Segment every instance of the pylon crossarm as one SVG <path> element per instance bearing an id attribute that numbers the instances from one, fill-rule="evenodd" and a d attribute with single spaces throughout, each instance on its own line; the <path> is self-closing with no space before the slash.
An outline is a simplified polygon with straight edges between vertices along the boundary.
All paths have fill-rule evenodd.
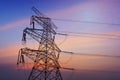
<path id="1" fill-rule="evenodd" d="M 73 54 L 75 54 L 73 52 L 65 51 L 61 51 L 61 53 Z"/>
<path id="2" fill-rule="evenodd" d="M 19 50 L 18 61 L 17 59 L 17 64 L 21 63 L 25 63 L 24 55 L 25 56 L 29 58 L 33 61 L 34 61 L 38 58 L 36 57 L 41 54 L 41 55 L 46 51 L 41 51 L 27 48 L 22 48 Z"/>
<path id="3" fill-rule="evenodd" d="M 42 17 L 46 17 L 47 19 L 47 16 L 46 16 L 39 11 L 39 10 L 34 7 L 32 7 L 32 9 L 35 13 L 37 16 Z"/>
<path id="4" fill-rule="evenodd" d="M 25 28 L 23 32 L 23 36 L 22 41 L 26 41 L 26 34 L 27 34 L 37 41 L 40 42 L 42 37 L 42 34 L 43 30 L 41 29 L 35 29 L 35 30 L 31 28 Z M 39 32 L 39 33 L 38 34 L 38 32 Z"/>
<path id="5" fill-rule="evenodd" d="M 58 33 L 60 32 L 56 33 L 56 34 L 66 36 L 68 36 L 68 34 L 62 33 Z"/>
<path id="6" fill-rule="evenodd" d="M 34 7 L 32 7 L 32 9 L 38 17 L 46 18 L 50 20 L 50 24 L 52 25 L 52 28 L 58 29 L 57 28 L 53 22 L 52 22 L 50 18 L 49 18 L 45 15 L 40 12 L 39 10 Z"/>
<path id="7" fill-rule="evenodd" d="M 69 68 L 61 67 L 61 69 L 72 70 L 76 70 L 73 68 Z"/>
<path id="8" fill-rule="evenodd" d="M 52 27 L 54 26 L 55 28 L 55 25 L 51 24 L 51 20 L 48 18 L 41 17 L 33 15 L 31 18 L 31 22 L 30 20 L 31 24 L 34 24 L 35 22 L 39 24 L 39 25 L 43 27 L 43 29 L 46 29 L 47 27 L 48 31 L 49 31 L 53 33 L 53 34 L 57 34 L 56 33 Z M 48 26 L 49 26 L 49 27 L 48 28 Z"/>
<path id="9" fill-rule="evenodd" d="M 44 55 L 45 51 L 41 51 L 27 48 L 22 48 L 21 50 L 20 48 L 18 59 L 18 63 L 25 63 L 24 56 L 24 55 L 34 61 L 38 61 L 39 63 L 39 61 L 44 59 L 45 57 L 45 53 Z M 51 56 L 46 57 L 49 58 L 47 59 L 53 61 L 55 66 L 60 67 L 60 66 L 56 57 L 55 56 L 49 57 Z"/>

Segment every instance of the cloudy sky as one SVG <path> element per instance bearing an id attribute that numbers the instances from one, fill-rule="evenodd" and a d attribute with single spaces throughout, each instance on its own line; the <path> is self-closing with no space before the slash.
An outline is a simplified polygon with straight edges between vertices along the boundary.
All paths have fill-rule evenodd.
<path id="1" fill-rule="evenodd" d="M 56 43 L 61 50 L 67 51 L 71 51 L 76 53 L 99 54 L 105 55 L 120 56 L 120 24 L 119 26 L 120 20 L 120 1 L 118 0 L 0 0 L 0 54 L 0 80 L 25 80 L 26 76 L 28 76 L 30 70 L 29 69 L 25 70 L 22 68 L 23 69 L 18 69 L 16 65 L 17 57 L 19 49 L 26 46 L 30 46 L 32 48 L 38 47 L 35 45 L 35 41 L 30 39 L 28 43 L 26 45 L 22 45 L 21 42 L 22 36 L 22 32 L 25 27 L 30 27 L 30 18 L 34 13 L 31 9 L 32 6 L 34 6 L 40 10 L 43 13 L 49 17 L 53 19 L 53 21 L 58 28 L 56 31 L 61 32 L 63 32 L 69 34 L 68 36 L 64 36 L 56 35 Z M 68 80 L 120 80 L 120 58 L 105 57 L 93 56 L 73 55 L 61 53 L 60 60 L 60 64 L 65 67 L 75 68 L 75 70 L 74 71 L 62 70 L 63 79 Z M 77 35 L 69 32 L 80 33 L 105 34 L 114 35 L 116 36 L 107 36 L 107 38 L 104 36 L 99 35 L 81 34 Z M 24 67 L 27 68 L 31 66 L 27 65 Z M 117 25 L 111 25 L 113 24 L 119 24 Z M 54 20 L 56 19 L 61 19 L 59 20 Z M 101 23 L 105 23 L 106 24 L 101 24 Z M 75 36 L 70 36 L 70 35 L 74 35 Z"/>

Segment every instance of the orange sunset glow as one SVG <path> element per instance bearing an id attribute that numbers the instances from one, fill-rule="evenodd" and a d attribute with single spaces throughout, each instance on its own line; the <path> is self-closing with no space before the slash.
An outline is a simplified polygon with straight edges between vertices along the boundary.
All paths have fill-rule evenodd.
<path id="1" fill-rule="evenodd" d="M 38 9 L 45 15 L 49 17 L 57 27 L 55 36 L 55 41 L 56 45 L 61 49 L 60 55 L 58 61 L 61 67 L 60 71 L 64 80 L 120 80 L 120 63 L 119 65 L 120 57 L 120 14 L 120 1 L 118 0 L 50 0 L 52 1 L 46 0 L 1 0 L 0 3 L 0 7 L 1 11 L 0 20 L 0 55 L 0 80 L 23 80 L 27 79 L 29 75 L 31 70 L 35 63 L 28 57 L 25 56 L 25 64 L 21 64 L 17 66 L 18 53 L 21 48 L 25 48 L 25 47 L 37 50 L 39 46 L 39 43 L 32 37 L 28 35 L 27 35 L 26 39 L 27 39 L 26 43 L 22 41 L 23 31 L 26 27 L 30 28 L 32 27 L 30 24 L 31 16 L 35 14 L 31 9 L 32 6 L 34 6 Z M 71 68 L 75 70 L 67 70 L 67 68 Z M 70 53 L 65 53 L 64 51 L 68 51 Z M 37 24 L 35 26 L 39 27 Z"/>

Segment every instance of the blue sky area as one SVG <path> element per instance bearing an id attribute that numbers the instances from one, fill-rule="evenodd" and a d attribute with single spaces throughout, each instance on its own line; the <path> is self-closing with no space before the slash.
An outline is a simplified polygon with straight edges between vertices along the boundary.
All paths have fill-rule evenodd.
<path id="1" fill-rule="evenodd" d="M 109 38 L 105 38 L 93 35 L 89 35 L 81 34 L 78 36 L 60 36 L 56 35 L 56 43 L 61 50 L 71 51 L 81 53 L 98 54 L 120 56 L 120 4 L 120 0 L 0 0 L 0 54 L 0 80 L 25 80 L 25 74 L 23 69 L 19 70 L 16 69 L 16 64 L 18 52 L 20 48 L 25 47 L 21 43 L 23 29 L 27 27 L 30 27 L 30 17 L 34 14 L 35 16 L 35 13 L 30 9 L 34 6 L 40 10 L 40 12 L 41 12 L 51 18 L 58 28 L 56 31 L 68 33 L 70 35 L 76 35 L 68 32 L 70 32 L 81 33 L 79 32 L 98 34 L 104 34 L 115 35 L 111 37 L 113 38 L 116 36 L 118 37 L 114 39 Z M 62 70 L 62 74 L 64 78 L 64 80 L 68 79 L 69 80 L 120 80 L 120 63 L 119 65 L 120 58 L 109 58 L 93 56 L 89 56 L 71 55 L 67 55 L 61 54 L 60 61 L 62 62 L 61 65 L 67 67 L 72 67 L 76 69 L 75 71 L 68 71 Z M 70 21 L 65 21 L 53 20 L 53 18 L 56 19 L 67 19 Z M 24 71 L 26 71 L 28 77 L 30 70 L 31 69 L 28 69 Z M 25 45 L 28 46 L 33 44 L 32 40 L 29 41 L 31 41 L 29 45 Z M 98 24 L 99 23 L 109 23 L 107 24 Z M 35 44 L 32 48 L 36 48 Z M 74 20 L 80 20 L 78 22 L 76 21 Z M 117 25 L 111 25 L 113 24 L 119 24 Z M 88 23 L 84 23 L 85 20 L 85 22 L 89 22 Z M 83 22 L 79 22 L 80 21 L 84 21 Z"/>

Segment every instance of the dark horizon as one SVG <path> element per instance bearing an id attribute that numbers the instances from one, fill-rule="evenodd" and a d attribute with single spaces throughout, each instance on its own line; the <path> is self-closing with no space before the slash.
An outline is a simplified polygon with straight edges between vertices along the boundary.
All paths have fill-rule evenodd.
<path id="1" fill-rule="evenodd" d="M 120 71 L 115 71 L 105 70 L 107 71 L 101 70 L 77 70 L 77 69 L 72 71 L 70 70 L 59 69 L 61 70 L 61 75 L 62 73 L 63 80 L 120 80 Z M 17 66 L 15 63 L 13 67 L 13 65 L 3 64 L 4 65 L 0 65 L 0 79 L 3 80 L 10 80 L 8 79 L 15 80 L 26 80 L 26 77 L 27 79 L 31 70 L 22 69 L 20 70 L 18 69 L 17 71 Z"/>

